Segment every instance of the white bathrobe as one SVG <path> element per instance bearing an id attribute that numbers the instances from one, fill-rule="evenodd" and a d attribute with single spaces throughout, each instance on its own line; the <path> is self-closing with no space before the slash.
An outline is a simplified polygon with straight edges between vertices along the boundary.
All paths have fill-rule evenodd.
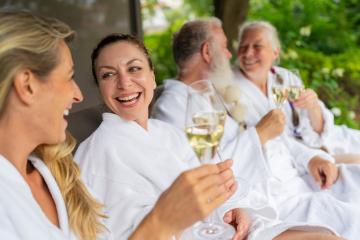
<path id="1" fill-rule="evenodd" d="M 12 164 L 0 154 L 0 239 L 9 240 L 73 240 L 77 239 L 70 229 L 66 207 L 60 191 L 56 182 L 49 170 L 43 162 L 43 161 L 34 156 L 28 157 L 33 165 L 40 173 L 44 179 L 54 200 L 56 207 L 59 220 L 60 228 L 52 224 L 42 210 L 34 198 L 28 185 L 20 174 Z"/>
<path id="2" fill-rule="evenodd" d="M 81 167 L 82 175 L 85 181 L 105 205 L 109 219 L 104 222 L 114 235 L 114 239 L 126 239 L 137 226 L 147 213 L 151 210 L 161 193 L 168 188 L 178 175 L 185 170 L 198 166 L 199 164 L 183 132 L 162 121 L 149 119 L 147 131 L 135 122 L 124 120 L 112 113 L 103 113 L 103 121 L 99 127 L 91 136 L 81 143 L 74 157 Z M 218 222 L 227 210 L 237 207 L 241 207 L 248 211 L 253 221 L 249 239 L 259 239 L 263 240 L 270 239 L 287 229 L 302 224 L 284 223 L 277 220 L 277 213 L 267 197 L 267 188 L 265 182 L 253 188 L 246 198 L 226 203 L 217 210 L 217 216 Z M 254 163 L 254 167 L 250 166 L 243 176 L 247 178 L 250 183 L 260 180 L 264 175 L 261 160 L 257 159 L 251 159 Z"/>
<path id="3" fill-rule="evenodd" d="M 358 183 L 360 180 L 360 166 L 356 164 L 352 165 L 339 165 L 340 173 L 340 177 L 331 189 L 327 190 L 320 190 L 313 180 L 311 176 L 307 174 L 307 166 L 309 161 L 313 156 L 318 155 L 330 161 L 334 161 L 331 156 L 321 151 L 311 149 L 284 134 L 267 142 L 263 148 L 264 154 L 266 157 L 267 165 L 271 173 L 269 180 L 271 196 L 275 201 L 280 214 L 280 219 L 286 222 L 297 221 L 304 221 L 311 223 L 327 226 L 335 232 L 348 239 L 360 239 L 360 229 L 354 226 L 359 226 L 360 222 L 360 207 L 358 206 L 360 198 L 360 188 Z M 242 93 L 241 101 L 246 105 L 246 123 L 250 126 L 254 125 L 267 113 L 276 106 L 271 97 L 267 97 L 251 82 L 238 73 L 236 76 L 236 81 L 240 86 Z M 274 79 L 269 76 L 268 81 L 268 96 L 271 96 L 271 90 Z"/>
<path id="4" fill-rule="evenodd" d="M 319 148 L 324 147 L 328 150 L 330 154 L 360 154 L 360 131 L 349 128 L 344 125 L 339 126 L 334 124 L 334 118 L 332 113 L 325 106 L 320 100 L 319 102 L 321 106 L 324 123 L 324 131 L 320 134 L 314 131 L 311 125 L 307 110 L 301 109 L 295 109 L 299 113 L 300 121 L 300 125 L 298 126 L 298 130 L 303 138 L 302 142 L 311 147 Z M 297 86 L 303 86 L 302 82 L 299 78 L 289 71 L 283 68 L 275 67 L 275 71 L 282 76 L 284 82 L 284 86 L 294 85 Z M 284 111 L 287 117 L 287 126 L 286 130 L 289 136 L 293 136 L 295 129 L 291 121 L 291 110 L 290 103 L 287 101 L 284 107 Z M 276 75 L 269 73 L 269 80 L 274 81 Z"/>

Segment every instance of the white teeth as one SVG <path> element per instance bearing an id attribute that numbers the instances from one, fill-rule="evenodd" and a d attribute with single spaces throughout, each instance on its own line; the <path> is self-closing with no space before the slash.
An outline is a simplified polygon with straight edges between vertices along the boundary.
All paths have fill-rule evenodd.
<path id="1" fill-rule="evenodd" d="M 247 65 L 251 65 L 256 63 L 256 61 L 248 61 L 244 63 Z"/>
<path id="2" fill-rule="evenodd" d="M 64 116 L 68 116 L 69 114 L 69 109 L 66 109 L 64 112 Z"/>
<path id="3" fill-rule="evenodd" d="M 141 93 L 137 93 L 129 96 L 119 98 L 121 97 L 118 97 L 118 100 L 123 101 L 129 101 L 133 100 L 139 96 L 140 94 Z"/>

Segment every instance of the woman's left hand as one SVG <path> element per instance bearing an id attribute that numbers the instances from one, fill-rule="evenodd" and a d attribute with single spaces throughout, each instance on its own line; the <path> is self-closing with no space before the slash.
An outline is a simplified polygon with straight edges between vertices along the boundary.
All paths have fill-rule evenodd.
<path id="1" fill-rule="evenodd" d="M 333 163 L 317 156 L 316 156 L 310 160 L 309 165 L 309 171 L 310 173 L 314 178 L 317 183 L 320 187 L 322 189 L 330 188 L 336 181 L 338 177 L 339 173 L 337 166 Z"/>
<path id="2" fill-rule="evenodd" d="M 312 109 L 320 107 L 317 94 L 314 90 L 309 88 L 310 89 L 306 89 L 303 91 L 302 92 L 300 96 L 297 100 L 293 102 L 294 106 L 298 108 L 311 110 Z"/>
<path id="3" fill-rule="evenodd" d="M 246 239 L 250 226 L 250 219 L 246 212 L 239 208 L 234 209 L 230 210 L 224 214 L 224 222 L 225 222 L 233 226 L 236 230 L 236 232 L 232 239 L 233 240 L 241 240 Z"/>

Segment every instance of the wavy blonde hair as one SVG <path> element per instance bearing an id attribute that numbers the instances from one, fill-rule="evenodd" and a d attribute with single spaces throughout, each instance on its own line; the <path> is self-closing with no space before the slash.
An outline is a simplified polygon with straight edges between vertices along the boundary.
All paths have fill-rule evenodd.
<path id="1" fill-rule="evenodd" d="M 31 70 L 35 75 L 42 79 L 50 73 L 59 63 L 59 45 L 61 41 L 70 42 L 74 36 L 74 31 L 68 26 L 59 20 L 37 16 L 27 12 L 21 11 L 0 11 L 0 114 L 2 114 L 6 105 L 6 100 L 12 86 L 14 76 L 20 69 L 27 68 Z M 101 218 L 105 217 L 101 211 L 103 206 L 92 197 L 81 180 L 80 175 L 79 168 L 73 160 L 72 153 L 76 143 L 75 139 L 67 132 L 66 136 L 66 140 L 62 143 L 54 145 L 40 145 L 33 152 L 42 159 L 48 167 L 57 182 L 66 205 L 69 219 L 70 227 L 79 238 L 83 240 L 95 240 L 100 233 L 106 229 L 101 222 Z"/>

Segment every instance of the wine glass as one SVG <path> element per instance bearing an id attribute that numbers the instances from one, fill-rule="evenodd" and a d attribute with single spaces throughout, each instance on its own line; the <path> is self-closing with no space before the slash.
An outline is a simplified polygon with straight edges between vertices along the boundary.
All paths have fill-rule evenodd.
<path id="1" fill-rule="evenodd" d="M 201 163 L 215 163 L 214 157 L 218 154 L 217 149 L 224 132 L 224 128 L 226 117 L 226 112 L 219 97 L 216 93 L 210 81 L 204 80 L 200 80 L 189 85 L 188 92 L 188 97 L 186 115 L 186 121 L 185 132 L 190 143 L 196 155 Z M 209 218 L 208 220 L 200 222 L 194 225 L 192 229 L 192 233 L 197 240 L 210 239 L 231 239 L 235 233 L 234 228 L 229 224 L 214 222 Z"/>
<path id="2" fill-rule="evenodd" d="M 300 96 L 303 91 L 305 90 L 301 83 L 300 73 L 298 69 L 289 69 L 288 76 L 289 85 L 288 88 L 288 99 L 290 102 L 291 103 L 299 99 Z"/>
<path id="3" fill-rule="evenodd" d="M 274 84 L 272 87 L 272 96 L 274 101 L 277 108 L 281 108 L 286 100 L 287 100 L 288 94 L 288 87 L 285 86 L 281 84 Z"/>
<path id="4" fill-rule="evenodd" d="M 297 101 L 305 90 L 304 86 L 301 83 L 299 70 L 297 69 L 290 69 L 288 73 L 288 80 L 290 85 L 288 87 L 288 99 L 292 114 L 293 132 L 294 137 L 300 139 L 302 138 L 301 133 L 299 127 L 300 122 L 300 118 L 298 113 L 294 106 L 293 102 Z"/>

